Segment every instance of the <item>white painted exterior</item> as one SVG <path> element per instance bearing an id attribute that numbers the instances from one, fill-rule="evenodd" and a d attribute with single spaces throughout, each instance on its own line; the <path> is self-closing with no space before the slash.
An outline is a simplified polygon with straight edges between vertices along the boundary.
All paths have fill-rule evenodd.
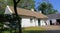
<path id="1" fill-rule="evenodd" d="M 11 11 L 8 5 L 5 10 L 5 13 L 3 14 L 12 14 L 13 13 L 12 10 Z"/>
<path id="2" fill-rule="evenodd" d="M 32 22 L 30 22 L 30 18 L 22 18 L 22 27 L 28 27 L 35 26 L 35 23 L 33 18 Z"/>
<path id="3" fill-rule="evenodd" d="M 45 26 L 46 25 L 45 20 L 41 20 L 40 24 L 41 22 L 41 26 Z"/>
<path id="4" fill-rule="evenodd" d="M 30 21 L 30 18 L 22 18 L 22 27 L 29 27 L 38 26 L 38 20 L 36 19 L 37 20 L 33 19 L 31 23 Z M 46 25 L 44 20 L 40 20 L 40 26 L 45 26 Z"/>
<path id="5" fill-rule="evenodd" d="M 46 21 L 47 25 L 50 25 L 50 20 L 48 20 Z"/>
<path id="6" fill-rule="evenodd" d="M 22 27 L 27 27 L 38 26 L 38 20 L 39 19 L 33 18 L 31 23 L 30 18 L 26 17 L 22 17 L 21 23 Z M 5 14 L 12 14 L 13 13 L 9 7 L 7 5 L 5 12 Z M 46 25 L 45 20 L 41 19 L 40 22 L 40 26 L 45 26 Z"/>
<path id="7" fill-rule="evenodd" d="M 52 19 L 52 23 L 56 23 L 56 19 Z"/>
<path id="8" fill-rule="evenodd" d="M 50 25 L 50 20 L 53 22 L 51 23 L 56 23 L 56 19 L 48 19 L 46 22 L 47 22 L 47 25 Z"/>

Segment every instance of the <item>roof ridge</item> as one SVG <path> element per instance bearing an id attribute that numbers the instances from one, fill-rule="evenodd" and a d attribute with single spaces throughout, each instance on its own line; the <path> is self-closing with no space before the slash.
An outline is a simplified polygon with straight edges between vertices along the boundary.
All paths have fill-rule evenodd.
<path id="1" fill-rule="evenodd" d="M 33 11 L 22 8 L 17 7 L 17 11 L 19 15 L 21 15 L 32 16 L 38 18 L 47 18 L 47 16 L 46 16 L 41 13 L 40 13 Z M 10 6 L 10 8 L 14 13 L 14 10 L 12 6 Z"/>

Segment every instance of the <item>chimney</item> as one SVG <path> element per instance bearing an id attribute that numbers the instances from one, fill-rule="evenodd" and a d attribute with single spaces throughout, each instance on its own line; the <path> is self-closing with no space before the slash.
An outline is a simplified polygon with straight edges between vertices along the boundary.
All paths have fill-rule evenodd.
<path id="1" fill-rule="evenodd" d="M 31 10 L 32 11 L 34 11 L 33 7 Z"/>
<path id="2" fill-rule="evenodd" d="M 42 13 L 40 10 L 39 13 Z"/>

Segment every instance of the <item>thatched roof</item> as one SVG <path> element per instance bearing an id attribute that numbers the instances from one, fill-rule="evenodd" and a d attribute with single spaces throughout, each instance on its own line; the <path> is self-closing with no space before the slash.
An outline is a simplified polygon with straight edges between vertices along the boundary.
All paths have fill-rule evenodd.
<path id="1" fill-rule="evenodd" d="M 17 6 L 17 11 L 19 15 L 27 16 L 39 18 L 49 18 L 47 16 L 42 14 L 43 13 L 40 13 L 33 11 L 21 8 L 18 8 Z M 8 7 L 12 10 L 13 14 L 14 12 L 14 8 L 11 6 Z"/>

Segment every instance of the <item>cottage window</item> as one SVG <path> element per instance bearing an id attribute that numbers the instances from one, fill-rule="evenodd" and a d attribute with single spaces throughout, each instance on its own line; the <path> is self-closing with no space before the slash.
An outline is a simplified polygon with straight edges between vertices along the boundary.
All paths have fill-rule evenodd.
<path id="1" fill-rule="evenodd" d="M 33 19 L 31 17 L 30 20 L 31 24 L 33 21 Z"/>

